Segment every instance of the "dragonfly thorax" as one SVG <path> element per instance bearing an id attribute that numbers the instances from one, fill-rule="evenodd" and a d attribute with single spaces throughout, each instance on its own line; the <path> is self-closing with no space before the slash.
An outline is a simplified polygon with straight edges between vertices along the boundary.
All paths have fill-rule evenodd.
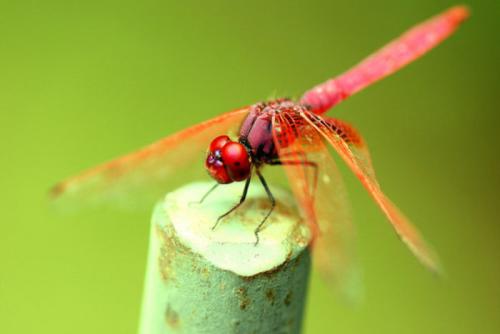
<path id="1" fill-rule="evenodd" d="M 260 164 L 278 159 L 277 153 L 273 138 L 273 117 L 277 114 L 286 114 L 290 120 L 299 119 L 298 115 L 308 108 L 289 99 L 279 99 L 270 101 L 259 103 L 252 106 L 248 115 L 241 125 L 239 136 L 239 141 L 245 145 L 249 150 L 252 157 L 255 163 Z"/>

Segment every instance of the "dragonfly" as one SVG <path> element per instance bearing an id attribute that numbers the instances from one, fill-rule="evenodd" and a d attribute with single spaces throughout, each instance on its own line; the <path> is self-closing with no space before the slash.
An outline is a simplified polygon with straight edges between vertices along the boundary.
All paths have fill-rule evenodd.
<path id="1" fill-rule="evenodd" d="M 241 205 L 245 200 L 252 176 L 256 176 L 264 187 L 271 203 L 268 213 L 256 226 L 255 235 L 258 243 L 258 234 L 275 207 L 275 200 L 262 172 L 264 166 L 280 165 L 284 170 L 292 192 L 301 210 L 304 220 L 312 230 L 316 265 L 333 281 L 348 271 L 352 240 L 351 224 L 341 177 L 334 160 L 327 148 L 332 147 L 366 189 L 401 239 L 424 266 L 435 272 L 439 272 L 440 266 L 437 256 L 418 231 L 383 192 L 376 177 L 367 146 L 361 134 L 351 125 L 339 119 L 326 116 L 325 112 L 349 97 L 377 81 L 393 73 L 422 56 L 450 36 L 469 15 L 467 8 L 457 5 L 415 26 L 344 73 L 306 91 L 298 101 L 284 98 L 258 103 L 226 113 L 171 135 L 139 150 L 88 170 L 57 184 L 51 192 L 55 199 L 93 197 L 121 200 L 125 196 L 137 194 L 138 189 L 146 189 L 155 196 L 160 195 L 164 185 L 186 167 L 203 158 L 206 171 L 216 182 L 214 187 L 207 192 L 207 196 L 219 185 L 235 182 L 244 182 L 243 192 L 238 203 L 221 215 L 213 227 Z M 237 134 L 233 139 L 228 135 L 232 130 Z"/>

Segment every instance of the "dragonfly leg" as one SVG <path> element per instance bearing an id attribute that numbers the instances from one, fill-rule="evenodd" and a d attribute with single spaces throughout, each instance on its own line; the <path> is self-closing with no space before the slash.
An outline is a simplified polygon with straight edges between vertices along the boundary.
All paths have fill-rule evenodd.
<path id="1" fill-rule="evenodd" d="M 306 167 L 310 167 L 314 169 L 313 185 L 312 194 L 313 199 L 316 192 L 318 180 L 318 172 L 319 172 L 317 163 L 305 159 L 303 160 L 274 160 L 267 163 L 270 165 L 296 165 L 300 166 L 301 165 Z"/>
<path id="2" fill-rule="evenodd" d="M 251 178 L 251 174 L 250 174 L 245 183 L 244 189 L 239 202 L 228 211 L 222 215 L 218 217 L 217 221 L 216 222 L 212 227 L 212 230 L 215 230 L 221 220 L 228 215 L 238 208 L 241 204 L 245 201 L 249 186 Z"/>
<path id="3" fill-rule="evenodd" d="M 266 221 L 273 211 L 276 205 L 276 201 L 267 184 L 264 178 L 258 169 L 257 168 L 256 172 L 259 178 L 259 179 L 265 190 L 271 203 L 271 207 L 267 214 L 254 231 L 254 232 L 256 239 L 255 245 L 259 244 L 259 236 L 258 234 L 262 228 L 262 227 Z"/>
<path id="4" fill-rule="evenodd" d="M 202 204 L 205 199 L 220 185 L 217 181 L 203 196 L 199 201 L 199 202 L 197 203 Z"/>

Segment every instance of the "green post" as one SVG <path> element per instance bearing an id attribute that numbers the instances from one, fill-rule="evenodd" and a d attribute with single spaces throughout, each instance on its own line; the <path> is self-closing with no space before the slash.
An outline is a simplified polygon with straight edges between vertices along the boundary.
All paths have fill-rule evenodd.
<path id="1" fill-rule="evenodd" d="M 220 185 L 202 204 L 197 203 L 210 187 L 211 183 L 197 183 L 187 185 L 169 194 L 155 208 L 152 219 L 149 252 L 139 334 L 183 333 L 300 333 L 302 322 L 310 264 L 309 244 L 310 232 L 301 222 L 291 194 L 279 189 L 272 189 L 278 204 L 259 235 L 261 241 L 255 246 L 254 230 L 270 207 L 266 194 L 258 184 L 252 184 L 245 204 L 221 222 L 215 231 L 210 230 L 218 216 L 232 207 L 239 199 L 243 184 Z"/>

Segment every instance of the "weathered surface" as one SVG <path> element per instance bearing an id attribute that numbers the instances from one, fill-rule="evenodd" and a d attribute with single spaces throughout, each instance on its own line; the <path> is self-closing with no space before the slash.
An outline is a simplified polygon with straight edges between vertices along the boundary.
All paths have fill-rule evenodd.
<path id="1" fill-rule="evenodd" d="M 218 189 L 202 204 L 195 203 L 211 187 L 211 183 L 199 183 L 186 186 L 166 196 L 165 200 L 156 206 L 152 219 L 150 245 L 140 330 L 140 334 L 178 333 L 300 333 L 311 256 L 307 247 L 310 238 L 308 230 L 301 224 L 293 199 L 288 193 L 273 188 L 279 204 L 261 232 L 259 245 L 255 246 L 254 230 L 269 208 L 267 197 L 257 184 L 251 186 L 246 204 L 222 221 L 215 231 L 210 230 L 216 218 L 237 202 L 241 191 L 241 184 L 226 185 Z"/>

